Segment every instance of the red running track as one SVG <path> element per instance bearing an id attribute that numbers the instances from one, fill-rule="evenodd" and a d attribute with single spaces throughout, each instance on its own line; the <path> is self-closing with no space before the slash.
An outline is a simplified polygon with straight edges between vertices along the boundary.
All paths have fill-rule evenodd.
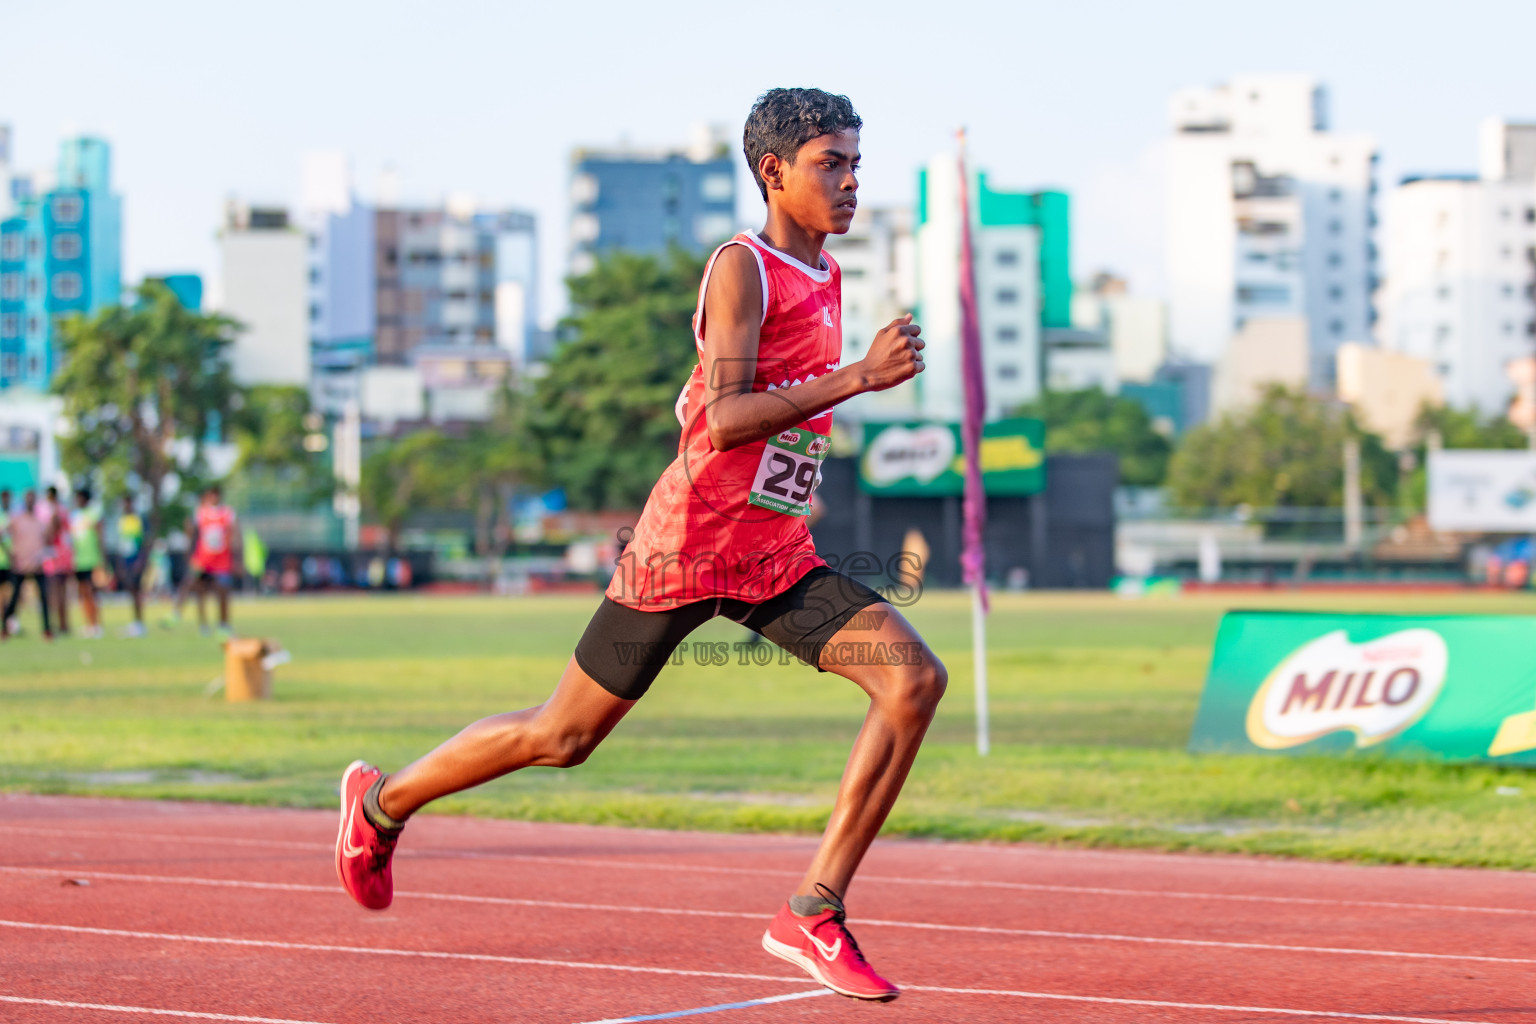
<path id="1" fill-rule="evenodd" d="M 673 833 L 425 816 L 413 824 L 396 858 L 396 904 L 386 913 L 364 912 L 343 895 L 332 874 L 333 813 L 70 798 L 0 796 L 0 1021 L 95 1022 L 159 1019 L 297 1022 L 585 1022 L 692 1018 L 708 1024 L 811 1020 L 905 1022 L 1047 1021 L 1183 1022 L 1351 1021 L 1536 1022 L 1536 876 L 1505 872 L 1318 864 L 1238 858 L 899 841 L 877 842 L 850 897 L 851 925 L 874 963 L 906 989 L 896 1003 L 870 1006 L 828 994 L 758 947 L 759 935 L 807 861 L 813 839 Z"/>

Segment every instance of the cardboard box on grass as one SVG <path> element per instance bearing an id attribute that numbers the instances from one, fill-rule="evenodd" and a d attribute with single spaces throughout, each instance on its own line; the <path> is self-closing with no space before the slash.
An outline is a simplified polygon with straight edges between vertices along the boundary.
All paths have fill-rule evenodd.
<path id="1" fill-rule="evenodd" d="M 231 702 L 269 699 L 271 695 L 273 668 L 290 660 L 288 652 L 275 640 L 268 638 L 248 638 L 236 637 L 225 641 L 225 698 Z"/>

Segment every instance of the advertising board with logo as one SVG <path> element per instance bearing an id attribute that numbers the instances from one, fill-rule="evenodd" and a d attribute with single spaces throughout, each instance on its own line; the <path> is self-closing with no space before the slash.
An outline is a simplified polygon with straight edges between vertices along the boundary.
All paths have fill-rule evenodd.
<path id="1" fill-rule="evenodd" d="M 964 461 L 958 424 L 925 422 L 887 423 L 865 423 L 860 464 L 860 485 L 870 493 L 909 496 L 960 496 L 964 487 Z M 984 424 L 980 460 L 987 494 L 1016 496 L 1038 493 L 1044 489 L 1044 422 L 1035 419 L 1011 418 Z"/>
<path id="2" fill-rule="evenodd" d="M 1487 531 L 1527 533 L 1536 531 L 1536 452 L 1517 450 L 1442 450 L 1429 452 L 1427 469 L 1428 519 L 1433 528 L 1440 531 Z"/>
<path id="3" fill-rule="evenodd" d="M 1191 751 L 1314 755 L 1372 751 L 1385 756 L 1422 759 L 1485 760 L 1536 766 L 1536 619 L 1525 616 L 1391 616 L 1238 611 L 1223 617 L 1190 743 Z"/>

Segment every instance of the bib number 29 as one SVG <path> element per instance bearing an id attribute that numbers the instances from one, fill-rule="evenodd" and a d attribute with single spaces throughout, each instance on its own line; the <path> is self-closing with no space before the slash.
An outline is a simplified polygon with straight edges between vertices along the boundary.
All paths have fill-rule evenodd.
<path id="1" fill-rule="evenodd" d="M 749 503 L 784 514 L 800 517 L 809 515 L 811 497 L 822 461 L 830 448 L 830 437 L 801 428 L 792 428 L 767 440 L 749 497 Z"/>

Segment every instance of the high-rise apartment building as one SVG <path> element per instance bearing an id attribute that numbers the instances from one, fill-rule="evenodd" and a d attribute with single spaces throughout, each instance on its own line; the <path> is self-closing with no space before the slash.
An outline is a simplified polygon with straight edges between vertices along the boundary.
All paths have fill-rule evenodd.
<path id="1" fill-rule="evenodd" d="M 91 312 L 121 300 L 121 199 L 111 193 L 110 148 L 105 140 L 83 136 L 62 142 L 52 187 L 33 195 L 24 187 L 11 215 L 0 222 L 0 389 L 17 386 L 46 391 L 58 366 L 59 354 L 56 332 L 59 321 L 72 314 Z"/>
<path id="2" fill-rule="evenodd" d="M 13 172 L 11 152 L 11 129 L 8 124 L 0 123 L 0 221 L 9 218 L 13 210 Z"/>
<path id="3" fill-rule="evenodd" d="M 1069 197 L 1063 192 L 1005 192 L 992 189 L 985 173 L 978 173 L 969 187 L 976 287 L 987 388 L 987 416 L 993 419 L 1036 397 L 1045 385 L 1044 332 L 1072 330 L 1071 305 Z M 961 372 L 959 287 L 961 228 L 958 163 L 950 154 L 934 160 L 920 173 L 916 221 L 917 279 L 917 317 L 924 330 L 926 371 L 913 381 L 914 413 L 943 421 L 959 418 L 964 407 Z"/>
<path id="4" fill-rule="evenodd" d="M 237 336 L 231 359 L 234 378 L 243 385 L 280 384 L 308 387 L 312 378 L 309 327 L 308 245 L 305 233 L 290 223 L 287 209 L 254 207 L 233 202 L 226 205 L 224 223 L 219 239 L 223 286 L 222 312 L 243 323 L 246 329 Z"/>
<path id="5" fill-rule="evenodd" d="M 468 198 L 457 198 L 440 207 L 366 205 L 355 200 L 345 159 L 337 154 L 315 154 L 306 160 L 303 216 L 308 236 L 308 321 L 314 353 L 315 401 L 330 411 L 357 397 L 363 366 L 412 366 L 421 351 L 434 348 L 496 347 L 502 349 L 517 369 L 544 355 L 537 319 L 537 241 L 534 215 L 520 211 L 482 211 Z"/>
<path id="6" fill-rule="evenodd" d="M 1329 131 L 1325 87 L 1305 75 L 1240 77 L 1211 89 L 1187 89 L 1174 95 L 1169 110 L 1173 134 L 1169 145 L 1167 257 L 1170 343 L 1178 355 L 1212 365 L 1219 361 L 1230 339 L 1253 317 L 1300 316 L 1307 322 L 1309 381 L 1315 387 L 1332 386 L 1337 348 L 1346 341 L 1369 339 L 1374 319 L 1372 300 L 1377 274 L 1373 241 L 1376 147 L 1370 136 Z"/>
<path id="7" fill-rule="evenodd" d="M 578 149 L 573 153 L 570 188 L 569 267 L 572 273 L 586 273 L 600 253 L 617 250 L 660 255 L 673 245 L 695 252 L 705 252 L 736 231 L 736 172 L 739 155 L 718 133 L 704 132 L 688 150 L 663 151 Z"/>
<path id="8" fill-rule="evenodd" d="M 1447 402 L 1460 406 L 1475 406 L 1486 413 L 1504 413 L 1517 388 L 1508 371 L 1513 361 L 1536 354 L 1536 125 L 1491 121 L 1482 126 L 1482 174 L 1410 176 L 1389 194 L 1384 211 L 1386 279 L 1380 298 L 1383 315 L 1378 339 L 1383 348 L 1427 360 L 1434 368 Z"/>

